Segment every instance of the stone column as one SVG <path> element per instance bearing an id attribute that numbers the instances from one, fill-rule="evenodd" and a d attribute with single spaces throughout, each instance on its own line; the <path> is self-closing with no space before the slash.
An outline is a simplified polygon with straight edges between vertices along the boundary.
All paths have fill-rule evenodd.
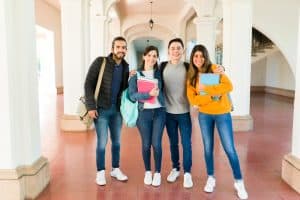
<path id="1" fill-rule="evenodd" d="M 110 19 L 105 13 L 105 8 L 106 6 L 104 1 L 94 0 L 91 2 L 90 9 L 90 45 L 91 43 L 90 50 L 90 63 L 94 61 L 98 56 L 107 56 L 110 51 L 108 52 L 107 52 L 109 36 L 108 37 L 109 30 L 109 26 L 108 26 Z"/>
<path id="2" fill-rule="evenodd" d="M 61 0 L 61 8 L 62 30 L 63 61 L 63 70 L 64 92 L 64 115 L 61 122 L 61 129 L 65 131 L 83 131 L 88 129 L 81 123 L 77 114 L 77 106 L 80 95 L 84 93 L 83 88 L 87 65 L 89 58 L 87 51 L 90 48 L 87 41 L 86 32 L 88 28 L 86 25 L 86 15 L 87 17 L 86 9 L 84 5 L 81 0 Z"/>
<path id="3" fill-rule="evenodd" d="M 106 21 L 107 17 L 103 15 L 93 15 L 95 16 L 91 16 L 91 37 L 90 35 L 91 50 L 90 61 L 92 62 L 96 57 L 101 56 L 106 56 L 107 52 L 105 52 L 105 37 L 107 29 L 106 25 Z"/>
<path id="4" fill-rule="evenodd" d="M 215 17 L 198 17 L 194 19 L 194 23 L 196 24 L 197 44 L 203 44 L 208 50 L 210 57 L 211 61 L 214 62 L 215 60 L 215 55 L 216 31 L 216 27 L 217 21 Z"/>
<path id="5" fill-rule="evenodd" d="M 252 14 L 252 0 L 223 0 L 223 65 L 225 66 L 226 72 L 229 76 L 233 84 L 234 89 L 231 95 L 234 107 L 233 115 L 234 123 L 234 129 L 238 131 L 245 131 L 253 129 L 253 121 L 250 115 L 250 95 L 251 73 L 251 48 Z"/>
<path id="6" fill-rule="evenodd" d="M 293 126 L 292 145 L 292 151 L 291 153 L 284 156 L 282 163 L 282 176 L 283 180 L 289 184 L 289 185 L 299 193 L 300 193 L 300 123 L 299 125 L 300 117 L 300 83 L 299 79 L 295 79 L 296 81 L 295 91 L 294 108 Z M 300 11 L 299 9 L 298 26 L 298 54 L 297 52 L 298 57 L 297 62 L 296 73 L 295 77 L 300 77 L 300 53 L 299 55 L 300 49 Z"/>
<path id="7" fill-rule="evenodd" d="M 49 169 L 49 164 L 46 158 L 41 156 L 41 147 L 39 121 L 38 100 L 37 61 L 35 47 L 35 30 L 34 1 L 32 0 L 18 2 L 16 7 L 16 1 L 8 1 L 0 0 L 0 89 L 1 93 L 0 104 L 2 107 L 0 117 L 1 130 L 0 139 L 0 199 L 20 200 L 25 198 L 32 199 L 36 197 L 46 187 L 50 180 Z"/>

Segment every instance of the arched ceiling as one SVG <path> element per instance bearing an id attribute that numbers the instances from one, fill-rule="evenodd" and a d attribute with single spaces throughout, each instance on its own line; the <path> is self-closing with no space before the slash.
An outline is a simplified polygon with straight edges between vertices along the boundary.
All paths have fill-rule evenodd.
<path id="1" fill-rule="evenodd" d="M 134 42 L 134 45 L 138 51 L 144 48 L 146 39 L 152 36 L 157 39 L 152 41 L 167 41 L 171 38 L 176 37 L 185 37 L 185 30 L 187 21 L 197 14 L 197 9 L 203 14 L 212 13 L 214 9 L 220 5 L 220 0 L 171 0 L 92 0 L 85 0 L 88 1 L 92 1 L 90 5 L 94 5 L 93 2 L 98 2 L 106 4 L 106 8 L 105 13 L 107 14 L 112 18 L 118 18 L 120 26 L 119 33 L 127 38 L 129 42 Z M 60 0 L 43 0 L 47 2 L 60 10 Z M 154 27 L 152 31 L 150 30 L 148 22 L 152 18 L 154 22 Z M 211 8 L 209 9 L 198 9 L 201 7 L 206 8 Z M 151 4 L 152 6 L 152 17 L 151 14 Z"/>
<path id="2" fill-rule="evenodd" d="M 120 17 L 124 18 L 130 15 L 135 15 L 142 14 L 146 15 L 150 17 L 150 10 L 151 8 L 150 1 L 152 1 L 152 15 L 153 17 L 161 15 L 178 15 L 184 7 L 186 3 L 185 2 L 184 0 L 120 0 L 117 4 L 117 8 L 120 14 Z"/>
<path id="3" fill-rule="evenodd" d="M 186 3 L 185 0 L 119 0 L 117 4 L 117 8 L 121 18 L 125 17 L 129 15 L 142 14 L 148 14 L 150 17 L 150 1 L 152 1 L 152 7 L 153 15 L 167 15 L 174 14 L 178 15 L 183 8 Z M 56 8 L 60 10 L 60 0 L 43 0 L 46 2 Z"/>

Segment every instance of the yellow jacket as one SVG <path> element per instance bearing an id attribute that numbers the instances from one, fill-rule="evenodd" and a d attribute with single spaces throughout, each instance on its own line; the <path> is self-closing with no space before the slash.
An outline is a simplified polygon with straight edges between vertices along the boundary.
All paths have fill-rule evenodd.
<path id="1" fill-rule="evenodd" d="M 233 88 L 232 84 L 228 77 L 224 74 L 220 74 L 220 83 L 217 85 L 209 86 L 205 86 L 204 91 L 207 95 L 200 95 L 199 84 L 199 80 L 196 81 L 196 87 L 193 87 L 187 80 L 187 95 L 189 102 L 191 106 L 198 106 L 199 110 L 199 112 L 202 112 L 208 114 L 222 114 L 227 113 L 231 111 L 232 105 L 230 98 L 228 94 Z M 212 96 L 221 96 L 219 100 L 214 100 L 213 101 Z"/>

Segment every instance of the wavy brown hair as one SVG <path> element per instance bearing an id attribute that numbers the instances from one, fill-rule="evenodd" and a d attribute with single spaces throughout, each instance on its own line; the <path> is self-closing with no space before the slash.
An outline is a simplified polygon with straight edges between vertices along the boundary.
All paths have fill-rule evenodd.
<path id="1" fill-rule="evenodd" d="M 204 45 L 198 44 L 200 45 L 195 45 L 193 49 L 192 50 L 190 57 L 190 62 L 188 71 L 187 76 L 187 80 L 190 82 L 188 83 L 194 87 L 196 87 L 196 83 L 198 75 L 199 72 L 204 73 L 213 73 L 212 68 L 212 64 L 209 55 L 208 51 Z M 202 54 L 204 58 L 204 63 L 200 70 L 198 70 L 198 69 L 193 62 L 193 58 L 196 52 L 198 52 L 198 51 L 202 52 Z"/>

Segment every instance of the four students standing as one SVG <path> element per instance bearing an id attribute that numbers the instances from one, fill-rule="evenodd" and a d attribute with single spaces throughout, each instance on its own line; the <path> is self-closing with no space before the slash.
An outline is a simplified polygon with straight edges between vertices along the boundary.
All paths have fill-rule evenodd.
<path id="1" fill-rule="evenodd" d="M 141 68 L 137 70 L 137 74 L 130 76 L 128 90 L 130 99 L 138 102 L 139 113 L 137 123 L 142 142 L 142 153 L 145 169 L 144 183 L 148 185 L 159 186 L 161 182 L 162 139 L 163 131 L 165 124 L 169 138 L 172 164 L 173 168 L 167 178 L 167 182 L 174 182 L 180 174 L 179 151 L 179 139 L 178 128 L 180 133 L 183 152 L 184 188 L 191 188 L 193 184 L 191 173 L 192 159 L 192 152 L 191 139 L 192 125 L 189 111 L 191 106 L 198 108 L 199 112 L 198 116 L 204 147 L 204 154 L 208 178 L 204 188 L 204 192 L 213 192 L 216 182 L 214 175 L 213 151 L 214 143 L 214 127 L 216 126 L 224 149 L 229 160 L 235 180 L 234 186 L 240 199 L 247 199 L 248 195 L 244 186 L 237 154 L 234 145 L 231 113 L 231 102 L 228 94 L 232 89 L 232 85 L 226 74 L 220 74 L 220 82 L 212 86 L 205 85 L 200 83 L 201 73 L 212 73 L 216 71 L 222 72 L 217 66 L 211 63 L 207 50 L 203 45 L 196 45 L 193 49 L 190 58 L 190 64 L 181 61 L 184 49 L 183 41 L 179 38 L 173 38 L 168 45 L 169 62 L 162 62 L 159 68 L 157 63 L 159 54 L 157 48 L 153 46 L 147 46 L 143 54 L 143 62 Z M 97 73 L 93 72 L 100 61 L 92 64 L 87 77 L 85 93 L 90 96 L 89 113 L 94 119 L 97 135 L 97 175 L 96 182 L 100 185 L 105 185 L 104 160 L 108 126 L 111 132 L 112 146 L 113 170 L 110 175 L 122 181 L 129 179 L 119 170 L 119 141 L 121 125 L 119 114 L 119 102 L 120 94 L 127 86 L 124 81 L 128 75 L 128 65 L 123 59 L 126 49 L 118 52 L 115 48 L 116 38 L 112 48 L 112 58 L 117 57 L 115 66 L 121 64 L 121 71 L 113 67 L 110 85 L 105 87 L 110 88 L 109 106 L 105 107 L 98 101 L 99 108 L 95 110 L 97 102 L 93 102 L 91 98 L 94 84 L 89 88 L 90 77 L 96 80 Z M 137 81 L 140 77 L 156 80 L 156 86 L 147 92 L 139 92 Z M 153 150 L 155 166 L 154 175 L 151 170 L 151 146 Z M 154 98 L 154 102 L 148 103 L 148 98 Z M 205 96 L 199 93 L 205 91 Z M 100 95 L 103 90 L 101 84 Z M 104 120 L 108 122 L 100 122 Z"/>

